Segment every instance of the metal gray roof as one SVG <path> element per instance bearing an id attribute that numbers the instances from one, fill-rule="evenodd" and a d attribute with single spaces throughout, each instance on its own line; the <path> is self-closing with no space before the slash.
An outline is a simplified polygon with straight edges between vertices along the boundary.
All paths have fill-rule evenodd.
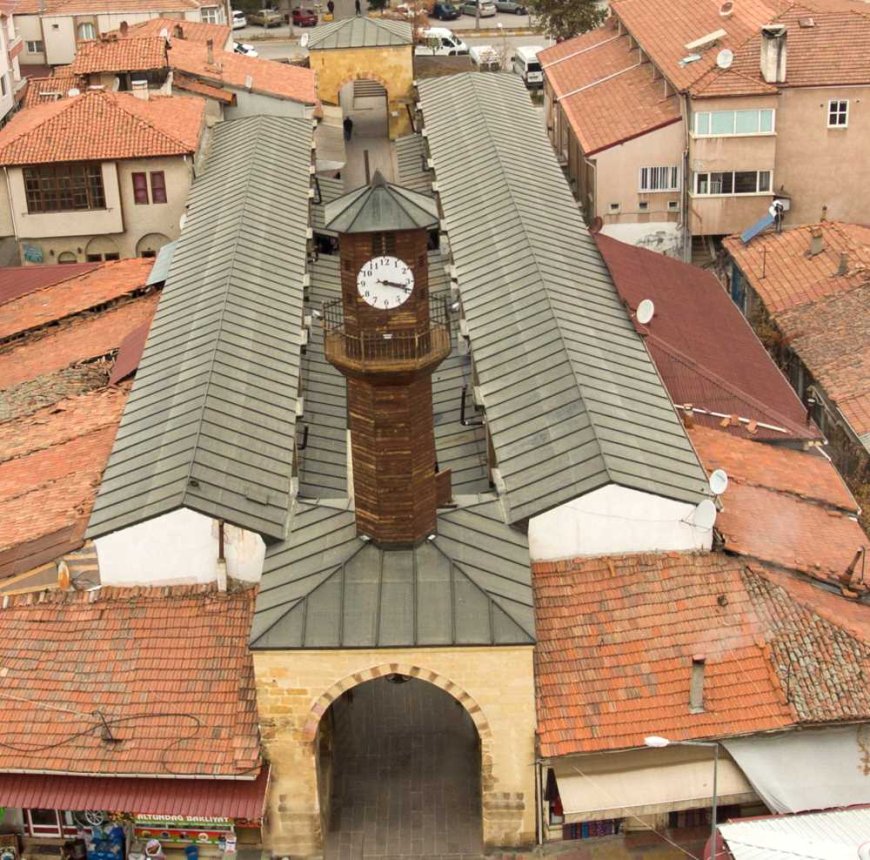
<path id="1" fill-rule="evenodd" d="M 311 212 L 312 226 L 315 232 L 335 236 L 335 231 L 327 230 L 324 225 L 324 216 L 326 205 L 344 194 L 344 180 L 330 177 L 316 176 L 314 180 L 316 191 L 319 191 L 319 200 L 316 196 L 311 205 Z"/>
<path id="2" fill-rule="evenodd" d="M 387 182 L 377 170 L 370 184 L 354 190 L 326 204 L 324 214 L 324 226 L 327 230 L 347 234 L 432 228 L 437 226 L 439 218 L 436 201 L 431 194 L 422 194 Z"/>
<path id="3" fill-rule="evenodd" d="M 195 180 L 190 199 L 187 225 L 179 241 L 93 511 L 88 532 L 93 538 L 185 506 L 275 539 L 285 537 L 292 471 L 307 240 L 312 128 L 310 120 L 259 116 L 220 123 L 213 131 L 213 142 L 204 173 Z"/>
<path id="4" fill-rule="evenodd" d="M 528 550 L 524 536 L 504 524 L 498 501 L 486 500 L 440 514 L 438 536 L 414 548 L 384 550 L 357 537 L 354 512 L 344 507 L 300 505 L 294 517 L 294 527 L 289 540 L 268 549 L 250 640 L 252 649 L 351 648 L 427 646 L 534 644 L 534 618 Z"/>
<path id="5" fill-rule="evenodd" d="M 428 157 L 422 135 L 418 134 L 411 134 L 396 139 L 394 143 L 398 173 L 398 181 L 401 186 L 420 192 L 431 193 L 434 174 L 427 166 Z"/>
<path id="6" fill-rule="evenodd" d="M 519 522 L 610 483 L 694 504 L 707 494 L 705 476 L 643 343 L 631 324 L 559 168 L 539 116 L 520 80 L 514 75 L 466 74 L 418 82 L 418 87 L 443 215 L 442 229 L 447 230 L 498 467 L 505 485 L 509 522 Z"/>
<path id="7" fill-rule="evenodd" d="M 361 17 L 353 17 L 318 26 L 311 30 L 308 43 L 308 50 L 314 50 L 411 45 L 413 41 L 411 25 L 407 22 Z"/>
<path id="8" fill-rule="evenodd" d="M 146 283 L 149 286 L 164 282 L 166 280 L 178 240 L 165 244 L 160 250 L 159 250 Z"/>

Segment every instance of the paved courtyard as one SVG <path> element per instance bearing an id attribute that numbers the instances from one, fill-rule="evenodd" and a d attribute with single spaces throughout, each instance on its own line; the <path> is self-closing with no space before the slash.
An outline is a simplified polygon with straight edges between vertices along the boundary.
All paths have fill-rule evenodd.
<path id="1" fill-rule="evenodd" d="M 480 774 L 477 732 L 463 708 L 444 692 L 417 679 L 398 684 L 381 679 L 355 687 L 352 698 L 344 697 L 335 703 L 334 774 L 330 821 L 326 837 L 326 860 L 357 860 L 361 858 L 407 857 L 476 858 L 481 856 Z"/>

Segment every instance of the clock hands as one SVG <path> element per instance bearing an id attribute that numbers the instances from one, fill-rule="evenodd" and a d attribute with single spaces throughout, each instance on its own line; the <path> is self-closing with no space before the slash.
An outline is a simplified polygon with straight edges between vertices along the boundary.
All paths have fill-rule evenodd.
<path id="1" fill-rule="evenodd" d="M 378 283 L 385 286 L 397 288 L 401 289 L 409 293 L 411 292 L 411 287 L 404 283 L 395 282 L 384 280 L 378 280 Z"/>

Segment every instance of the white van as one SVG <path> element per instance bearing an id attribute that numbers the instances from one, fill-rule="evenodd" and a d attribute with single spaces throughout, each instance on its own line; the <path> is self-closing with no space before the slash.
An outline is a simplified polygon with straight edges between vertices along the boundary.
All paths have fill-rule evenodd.
<path id="1" fill-rule="evenodd" d="M 473 64 L 481 71 L 501 71 L 501 57 L 492 45 L 482 45 L 469 48 L 469 54 Z"/>
<path id="2" fill-rule="evenodd" d="M 543 46 L 521 46 L 516 48 L 512 67 L 514 72 L 521 76 L 527 88 L 541 88 L 543 84 L 543 71 L 537 56 L 538 52 L 543 50 Z"/>
<path id="3" fill-rule="evenodd" d="M 415 48 L 415 55 L 440 55 L 444 56 L 465 55 L 469 54 L 468 46 L 460 39 L 456 37 L 450 29 L 436 27 L 422 30 L 419 36 L 420 41 Z"/>

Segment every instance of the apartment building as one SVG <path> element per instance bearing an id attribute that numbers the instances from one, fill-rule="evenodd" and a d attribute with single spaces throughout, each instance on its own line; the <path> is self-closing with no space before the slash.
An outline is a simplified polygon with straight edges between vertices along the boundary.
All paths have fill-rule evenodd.
<path id="1" fill-rule="evenodd" d="M 21 73 L 18 58 L 23 48 L 23 41 L 17 32 L 11 5 L 0 4 L 0 128 L 7 121 L 16 106 L 22 87 Z"/>
<path id="2" fill-rule="evenodd" d="M 600 217 L 603 231 L 623 240 L 674 253 L 687 254 L 689 236 L 713 249 L 710 240 L 745 230 L 778 210 L 786 226 L 817 221 L 825 206 L 827 217 L 860 222 L 870 216 L 870 164 L 863 156 L 870 131 L 870 116 L 864 107 L 870 94 L 870 13 L 866 4 L 827 0 L 785 4 L 767 0 L 668 0 L 652 5 L 639 0 L 613 0 L 611 18 L 600 28 L 542 52 L 548 132 L 589 222 Z"/>

